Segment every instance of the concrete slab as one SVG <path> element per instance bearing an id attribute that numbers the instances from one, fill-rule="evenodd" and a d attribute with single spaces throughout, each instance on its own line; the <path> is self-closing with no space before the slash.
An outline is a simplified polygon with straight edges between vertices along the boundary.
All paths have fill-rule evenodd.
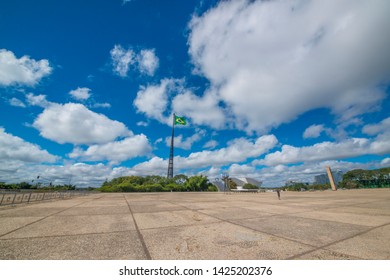
<path id="1" fill-rule="evenodd" d="M 219 222 L 219 220 L 200 213 L 188 210 L 182 210 L 178 211 L 161 212 L 149 213 L 135 213 L 134 217 L 137 222 L 138 226 L 141 230 L 143 229 L 158 228 L 180 226 L 187 225 L 202 224 L 206 223 Z"/>
<path id="2" fill-rule="evenodd" d="M 240 208 L 224 207 L 226 208 L 209 209 L 199 210 L 199 212 L 224 220 L 229 220 L 227 221 L 246 219 L 263 217 L 273 215 L 262 211 L 255 211 L 252 209 L 244 208 Z"/>
<path id="3" fill-rule="evenodd" d="M 337 243 L 325 248 L 342 254 L 346 254 L 358 257 L 363 259 L 384 260 L 390 260 L 390 225 L 385 226 L 379 227 L 368 232 L 344 241 Z"/>
<path id="4" fill-rule="evenodd" d="M 65 210 L 58 214 L 60 216 L 67 216 L 88 215 L 108 215 L 125 214 L 129 214 L 129 209 L 127 205 L 125 206 L 90 206 L 84 207 L 84 203 L 82 206 L 75 207 Z"/>
<path id="5" fill-rule="evenodd" d="M 360 214 L 373 216 L 382 215 L 390 215 L 390 210 L 386 209 L 376 208 L 371 208 L 360 206 L 359 207 L 355 206 L 345 206 L 347 207 L 343 207 L 327 209 L 328 212 L 339 213 L 347 213 Z"/>
<path id="6" fill-rule="evenodd" d="M 143 259 L 147 258 L 160 259 L 384 259 L 389 260 L 390 228 L 390 189 L 382 190 L 367 190 L 308 192 L 282 192 L 282 200 L 278 200 L 276 193 L 242 194 L 228 195 L 221 193 L 102 193 L 62 200 L 39 202 L 21 205 L 0 207 L 0 259 Z"/>
<path id="7" fill-rule="evenodd" d="M 141 202 L 132 203 L 131 205 L 131 209 L 133 213 L 144 213 L 161 212 L 168 211 L 185 210 L 185 208 L 179 205 L 174 204 L 160 201 L 143 201 Z"/>
<path id="8" fill-rule="evenodd" d="M 273 216 L 269 218 L 249 219 L 235 222 L 237 223 L 258 231 L 297 241 L 315 246 L 323 246 L 330 243 L 350 237 L 367 230 L 368 226 L 355 225 L 343 223 L 318 220 L 288 216 Z"/>
<path id="9" fill-rule="evenodd" d="M 1 224 L 0 231 L 0 237 L 14 230 L 16 230 L 27 225 L 36 221 L 43 218 L 44 217 L 32 217 L 26 216 L 28 217 L 0 217 L 0 226 Z"/>
<path id="10" fill-rule="evenodd" d="M 106 260 L 135 259 L 139 260 L 146 259 L 141 243 L 135 231 L 125 231 L 112 233 L 69 236 L 45 237 L 36 238 L 0 240 L 0 259 L 5 260 L 97 260 Z"/>
<path id="11" fill-rule="evenodd" d="M 12 209 L 6 209 L 2 211 L 0 211 L 0 217 L 43 217 L 57 213 L 65 210 L 69 208 L 65 207 L 49 207 L 43 208 L 39 207 L 39 208 L 29 205 L 28 206 L 20 207 L 15 207 Z"/>
<path id="12" fill-rule="evenodd" d="M 38 237 L 49 236 L 74 235 L 83 234 L 113 232 L 135 230 L 135 226 L 132 217 L 129 215 L 87 215 L 81 216 L 50 216 L 38 222 L 25 227 L 13 232 L 13 233 L 0 237 L 1 239 Z"/>
<path id="13" fill-rule="evenodd" d="M 304 254 L 300 256 L 295 258 L 295 259 L 302 260 L 360 260 L 362 259 L 355 256 L 352 256 L 328 250 L 320 249 L 313 252 L 307 253 L 309 254 Z"/>
<path id="14" fill-rule="evenodd" d="M 311 211 L 313 212 L 308 212 L 291 214 L 291 216 L 307 218 L 323 220 L 328 221 L 334 221 L 344 223 L 348 223 L 356 225 L 371 226 L 378 226 L 390 223 L 390 216 L 384 215 L 374 215 L 376 216 L 362 214 L 346 213 L 339 212 L 335 213 L 336 212 L 320 211 Z"/>
<path id="15" fill-rule="evenodd" d="M 141 230 L 146 244 L 153 259 L 214 259 L 218 260 L 231 259 L 285 259 L 302 251 L 312 249 L 310 246 L 287 240 L 224 222 L 214 223 L 213 224 L 157 229 Z"/>

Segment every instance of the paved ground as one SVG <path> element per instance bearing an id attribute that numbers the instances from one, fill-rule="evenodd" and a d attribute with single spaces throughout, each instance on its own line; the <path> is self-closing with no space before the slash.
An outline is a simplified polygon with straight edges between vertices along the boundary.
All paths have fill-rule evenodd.
<path id="1" fill-rule="evenodd" d="M 200 193 L 92 194 L 88 196 L 62 200 L 0 208 L 0 259 L 6 260 L 17 259 L 218 259 L 380 259 L 390 260 L 390 188 L 381 190 L 364 190 L 309 192 L 282 192 L 282 200 L 278 200 L 276 193 L 244 194 Z"/>

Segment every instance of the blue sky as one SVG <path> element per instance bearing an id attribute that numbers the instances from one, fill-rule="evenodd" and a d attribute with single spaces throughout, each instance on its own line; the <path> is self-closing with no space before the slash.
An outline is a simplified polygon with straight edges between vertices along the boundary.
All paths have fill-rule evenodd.
<path id="1" fill-rule="evenodd" d="M 58 184 L 70 182 L 80 187 L 99 186 L 107 178 L 130 175 L 167 175 L 172 113 L 186 117 L 189 125 L 175 128 L 175 174 L 183 173 L 188 175 L 203 174 L 216 179 L 223 173 L 238 177 L 248 176 L 262 180 L 265 186 L 279 186 L 290 180 L 309 182 L 329 165 L 335 170 L 390 167 L 390 118 L 389 114 L 390 36 L 389 2 L 385 0 L 372 2 L 351 0 L 335 1 L 191 1 L 105 0 L 97 1 L 4 1 L 0 6 L 0 181 L 11 182 L 30 181 L 39 175 L 43 183 L 52 182 Z"/>

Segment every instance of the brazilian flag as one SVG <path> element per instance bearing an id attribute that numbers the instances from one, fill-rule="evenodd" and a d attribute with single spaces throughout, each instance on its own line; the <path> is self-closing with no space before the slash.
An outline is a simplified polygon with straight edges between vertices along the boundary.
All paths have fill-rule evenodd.
<path id="1" fill-rule="evenodd" d="M 186 125 L 187 123 L 185 118 L 184 117 L 176 116 L 175 114 L 174 119 L 174 124 L 177 125 Z"/>

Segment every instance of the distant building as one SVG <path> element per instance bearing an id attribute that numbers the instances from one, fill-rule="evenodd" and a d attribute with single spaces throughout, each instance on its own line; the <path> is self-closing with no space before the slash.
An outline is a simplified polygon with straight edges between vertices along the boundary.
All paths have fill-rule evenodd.
<path id="1" fill-rule="evenodd" d="M 327 174 L 325 172 L 324 174 L 316 175 L 314 178 L 314 184 L 318 184 L 322 185 L 326 184 L 330 184 L 330 182 Z M 337 172 L 332 172 L 334 178 L 335 184 L 339 184 L 343 179 L 343 177 L 344 173 L 341 171 L 335 171 Z"/>
<path id="2" fill-rule="evenodd" d="M 229 177 L 229 180 L 233 181 L 236 185 L 237 186 L 237 190 L 244 189 L 244 185 L 247 184 L 251 184 L 256 186 L 259 188 L 261 187 L 262 183 L 262 181 L 259 181 L 255 179 L 246 177 L 239 178 L 235 177 Z M 224 186 L 225 188 L 223 180 L 217 179 L 212 182 L 211 183 L 217 187 L 219 191 L 225 191 Z"/>

